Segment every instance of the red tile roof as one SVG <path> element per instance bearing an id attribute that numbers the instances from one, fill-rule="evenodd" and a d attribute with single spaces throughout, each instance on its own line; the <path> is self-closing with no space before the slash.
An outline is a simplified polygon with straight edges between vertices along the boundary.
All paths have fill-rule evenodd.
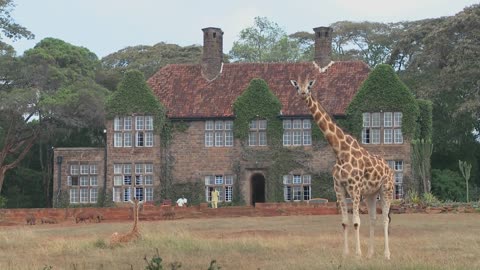
<path id="1" fill-rule="evenodd" d="M 201 74 L 201 64 L 189 65 L 181 64 L 169 65 L 161 69 L 149 79 L 148 83 L 158 98 L 167 107 L 167 116 L 171 118 L 195 118 L 228 117 L 233 116 L 233 104 L 238 96 L 246 89 L 250 81 L 254 78 L 261 78 L 266 81 L 271 91 L 278 97 L 282 104 L 282 115 L 290 116 L 310 115 L 307 107 L 291 85 L 290 80 L 296 80 L 300 76 L 317 80 L 312 90 L 312 95 L 319 100 L 331 115 L 343 115 L 347 106 L 370 71 L 365 63 L 358 61 L 346 61 L 344 62 L 336 62 L 323 73 L 312 62 L 294 63 L 238 63 L 224 64 L 222 72 L 215 80 L 209 82 Z"/>

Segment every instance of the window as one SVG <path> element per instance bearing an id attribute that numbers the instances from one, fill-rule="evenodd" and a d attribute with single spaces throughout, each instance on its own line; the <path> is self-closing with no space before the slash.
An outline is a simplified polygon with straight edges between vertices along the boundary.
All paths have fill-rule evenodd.
<path id="1" fill-rule="evenodd" d="M 98 192 L 96 188 L 92 188 L 91 190 L 90 188 L 90 203 L 96 203 L 97 201 L 98 196 Z"/>
<path id="2" fill-rule="evenodd" d="M 79 201 L 79 190 L 77 189 L 70 189 L 70 203 L 78 203 Z"/>
<path id="3" fill-rule="evenodd" d="M 89 165 L 80 165 L 80 174 L 85 175 L 85 174 L 89 174 Z"/>
<path id="4" fill-rule="evenodd" d="M 363 127 L 361 136 L 363 144 L 381 144 L 383 141 L 383 144 L 403 144 L 403 137 L 401 129 L 402 113 L 400 112 L 374 112 L 372 113 L 363 113 L 362 117 L 363 119 Z"/>
<path id="5" fill-rule="evenodd" d="M 130 116 L 128 116 L 124 118 L 124 130 L 128 131 L 131 130 L 132 130 L 132 117 Z"/>
<path id="6" fill-rule="evenodd" d="M 145 188 L 145 201 L 153 201 L 153 189 L 152 187 L 149 187 Z"/>
<path id="7" fill-rule="evenodd" d="M 80 191 L 80 203 L 87 203 L 90 201 L 88 200 L 89 190 L 86 188 L 81 188 Z"/>
<path id="8" fill-rule="evenodd" d="M 284 201 L 300 201 L 302 200 L 307 201 L 311 199 L 311 175 L 305 175 L 296 174 L 292 175 L 283 175 L 284 193 Z"/>
<path id="9" fill-rule="evenodd" d="M 249 133 L 249 139 L 248 137 L 249 146 L 266 146 L 267 144 L 266 127 L 267 129 L 267 121 L 262 119 L 258 119 L 260 120 L 252 120 L 249 125 L 250 130 Z"/>
<path id="10" fill-rule="evenodd" d="M 229 147 L 233 146 L 233 121 L 229 120 L 218 120 L 214 121 L 210 120 L 205 122 L 205 147 Z"/>
<path id="11" fill-rule="evenodd" d="M 153 124 L 153 116 L 147 116 L 139 116 L 131 117 L 133 116 L 119 117 L 114 118 L 114 147 L 151 147 L 154 145 Z M 134 132 L 132 125 L 134 124 Z"/>
<path id="12" fill-rule="evenodd" d="M 117 132 L 115 133 L 114 134 L 114 147 L 121 147 L 123 146 L 122 141 L 122 133 Z"/>
<path id="13" fill-rule="evenodd" d="M 284 119 L 283 122 L 283 127 L 284 131 L 283 136 L 283 146 L 292 146 L 311 145 L 312 141 L 311 136 L 311 120 L 307 119 Z"/>
<path id="14" fill-rule="evenodd" d="M 134 196 L 141 201 L 145 200 L 149 201 L 153 201 L 153 196 L 154 188 L 152 188 L 154 176 L 153 163 L 137 163 L 133 164 L 127 163 L 122 164 L 118 163 L 114 165 L 114 175 L 113 177 L 114 181 L 113 200 L 116 202 L 129 201 Z"/>
<path id="15" fill-rule="evenodd" d="M 118 131 L 122 130 L 122 119 L 118 117 L 115 117 L 114 120 L 114 130 L 117 131 Z"/>
<path id="16" fill-rule="evenodd" d="M 145 116 L 145 130 L 153 130 L 153 116 Z"/>
<path id="17" fill-rule="evenodd" d="M 70 174 L 73 175 L 78 175 L 79 173 L 79 166 L 77 165 L 70 165 Z"/>
<path id="18" fill-rule="evenodd" d="M 394 170 L 395 191 L 395 199 L 401 199 L 404 197 L 403 184 L 403 161 L 401 160 L 387 160 L 388 166 Z"/>
<path id="19" fill-rule="evenodd" d="M 136 130 L 144 130 L 144 116 L 136 116 L 135 119 L 135 124 Z"/>
<path id="20" fill-rule="evenodd" d="M 78 164 L 81 162 L 71 162 L 74 164 L 69 164 L 70 167 L 69 174 L 67 174 L 67 186 L 69 186 L 70 203 L 89 203 L 97 201 L 97 194 L 96 192 L 98 184 L 98 169 L 97 171 L 98 165 L 96 164 Z"/>
<path id="21" fill-rule="evenodd" d="M 211 202 L 211 192 L 215 189 L 219 191 L 219 201 L 231 202 L 233 198 L 233 175 L 206 175 L 205 178 L 205 195 L 207 202 Z"/>
<path id="22" fill-rule="evenodd" d="M 132 147 L 132 134 L 130 133 L 124 133 L 124 147 Z"/>

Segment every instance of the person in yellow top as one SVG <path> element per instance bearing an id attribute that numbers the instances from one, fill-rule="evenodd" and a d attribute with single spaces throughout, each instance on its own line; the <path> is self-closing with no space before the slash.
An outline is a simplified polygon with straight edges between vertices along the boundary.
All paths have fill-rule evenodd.
<path id="1" fill-rule="evenodd" d="M 218 204 L 219 196 L 219 191 L 217 189 L 213 189 L 211 192 L 211 198 L 212 196 L 211 202 L 212 208 L 217 208 Z"/>

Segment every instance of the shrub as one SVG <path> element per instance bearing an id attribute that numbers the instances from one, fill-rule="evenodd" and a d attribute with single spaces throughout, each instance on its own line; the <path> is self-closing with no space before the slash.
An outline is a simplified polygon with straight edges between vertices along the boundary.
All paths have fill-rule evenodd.
<path id="1" fill-rule="evenodd" d="M 5 208 L 7 204 L 7 198 L 6 198 L 2 196 L 0 196 L 0 208 Z"/>
<path id="2" fill-rule="evenodd" d="M 412 189 L 408 191 L 406 196 L 405 199 L 406 203 L 415 204 L 420 204 L 421 200 L 421 199 L 417 191 Z"/>
<path id="3" fill-rule="evenodd" d="M 423 203 L 429 206 L 437 205 L 441 203 L 440 201 L 434 194 L 430 193 L 423 193 L 422 198 Z"/>
<path id="4" fill-rule="evenodd" d="M 434 194 L 441 200 L 465 201 L 466 197 L 465 190 L 465 182 L 461 175 L 457 172 L 449 170 L 445 170 L 434 169 L 432 172 L 432 193 Z"/>

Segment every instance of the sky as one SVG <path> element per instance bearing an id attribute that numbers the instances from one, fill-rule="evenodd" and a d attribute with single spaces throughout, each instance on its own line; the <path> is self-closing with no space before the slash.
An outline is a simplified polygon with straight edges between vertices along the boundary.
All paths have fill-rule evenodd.
<path id="1" fill-rule="evenodd" d="M 292 1 L 274 0 L 113 0 L 14 0 L 15 7 L 11 15 L 16 22 L 31 31 L 35 36 L 34 40 L 5 41 L 14 47 L 18 55 L 31 48 L 45 37 L 57 38 L 78 46 L 86 47 L 100 58 L 129 46 L 144 45 L 153 45 L 160 42 L 177 44 L 182 46 L 201 45 L 203 41 L 202 28 L 209 27 L 220 27 L 224 33 L 224 52 L 228 53 L 241 30 L 253 25 L 255 16 L 266 17 L 277 24 L 289 34 L 299 31 L 313 32 L 312 27 L 327 26 L 338 21 L 358 21 L 388 22 L 409 21 L 455 15 L 468 6 L 479 3 L 479 1 L 467 0 L 299 0 Z"/>

